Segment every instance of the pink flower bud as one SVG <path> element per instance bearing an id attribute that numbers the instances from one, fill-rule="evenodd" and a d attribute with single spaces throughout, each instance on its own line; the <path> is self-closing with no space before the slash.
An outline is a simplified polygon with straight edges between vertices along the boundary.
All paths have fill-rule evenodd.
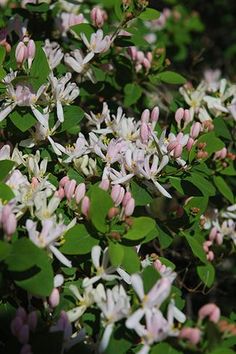
<path id="1" fill-rule="evenodd" d="M 107 15 L 105 11 L 103 10 L 98 6 L 97 6 L 93 8 L 90 15 L 93 25 L 100 28 L 101 27 L 103 26 L 104 22 L 104 21 L 107 17 Z"/>
<path id="2" fill-rule="evenodd" d="M 178 108 L 175 114 L 175 119 L 177 123 L 181 123 L 179 122 L 183 119 L 184 115 L 184 109 L 182 108 Z"/>
<path id="3" fill-rule="evenodd" d="M 29 344 L 24 344 L 21 349 L 20 354 L 33 354 L 32 352 L 31 345 Z"/>
<path id="4" fill-rule="evenodd" d="M 223 243 L 223 235 L 219 232 L 217 232 L 216 238 L 216 242 L 219 246 L 220 245 Z"/>
<path id="5" fill-rule="evenodd" d="M 214 255 L 213 251 L 209 251 L 207 254 L 207 256 L 206 256 L 208 261 L 210 262 L 214 260 Z"/>
<path id="6" fill-rule="evenodd" d="M 7 221 L 3 222 L 2 221 L 4 230 L 7 235 L 11 235 L 16 231 L 17 223 L 17 222 L 15 214 L 11 213 L 8 218 Z"/>
<path id="7" fill-rule="evenodd" d="M 188 124 L 191 120 L 191 117 L 189 109 L 185 109 L 184 112 L 184 118 L 183 116 L 184 121 Z"/>
<path id="8" fill-rule="evenodd" d="M 141 117 L 141 122 L 144 123 L 148 123 L 149 121 L 150 116 L 150 112 L 149 109 L 145 109 L 142 114 Z"/>
<path id="9" fill-rule="evenodd" d="M 186 147 L 187 150 L 190 151 L 195 142 L 193 138 L 190 137 L 188 140 Z"/>
<path id="10" fill-rule="evenodd" d="M 81 212 L 87 217 L 88 217 L 90 204 L 90 201 L 88 196 L 85 196 L 82 200 L 81 208 Z"/>
<path id="11" fill-rule="evenodd" d="M 65 197 L 65 192 L 63 187 L 59 187 L 58 191 L 56 191 L 54 195 L 59 198 L 62 199 Z"/>
<path id="12" fill-rule="evenodd" d="M 147 124 L 147 123 L 142 122 L 141 124 L 140 131 L 140 137 L 143 144 L 147 144 L 149 137 L 149 128 Z"/>
<path id="13" fill-rule="evenodd" d="M 37 326 L 37 315 L 36 311 L 33 311 L 29 313 L 27 320 L 29 327 L 30 331 L 35 331 L 35 330 Z"/>
<path id="14" fill-rule="evenodd" d="M 146 56 L 150 63 L 152 62 L 153 58 L 152 52 L 147 52 Z"/>
<path id="15" fill-rule="evenodd" d="M 146 70 L 149 70 L 151 68 L 151 64 L 147 58 L 144 58 L 142 62 L 142 64 Z"/>
<path id="16" fill-rule="evenodd" d="M 29 328 L 28 324 L 24 324 L 26 325 L 23 325 L 18 333 L 18 336 L 17 337 L 20 343 L 23 344 L 27 344 L 29 340 Z"/>
<path id="17" fill-rule="evenodd" d="M 142 63 L 145 57 L 143 52 L 142 51 L 138 51 L 137 54 L 137 60 L 141 63 Z"/>
<path id="18" fill-rule="evenodd" d="M 178 144 L 178 143 L 177 139 L 176 139 L 172 141 L 168 144 L 167 149 L 167 151 L 170 152 L 175 149 L 175 148 Z"/>
<path id="19" fill-rule="evenodd" d="M 125 191 L 126 190 L 122 187 L 121 186 L 120 191 L 118 198 L 116 199 L 115 206 L 116 206 L 120 205 L 124 197 Z"/>
<path id="20" fill-rule="evenodd" d="M 130 192 L 126 192 L 122 201 L 122 202 L 123 207 L 125 207 L 127 203 L 132 197 L 132 196 Z"/>
<path id="21" fill-rule="evenodd" d="M 201 331 L 197 328 L 184 327 L 180 332 L 179 337 L 183 339 L 187 339 L 191 344 L 196 345 L 200 342 L 201 336 Z"/>
<path id="22" fill-rule="evenodd" d="M 119 198 L 119 197 L 121 190 L 121 186 L 117 184 L 118 185 L 113 186 L 111 192 L 111 197 L 114 202 L 115 204 L 116 202 Z"/>
<path id="23" fill-rule="evenodd" d="M 223 148 L 220 150 L 215 152 L 214 157 L 214 159 L 225 159 L 227 155 L 227 148 L 223 147 L 225 148 Z"/>
<path id="24" fill-rule="evenodd" d="M 132 60 L 136 60 L 137 55 L 137 51 L 136 47 L 130 47 L 129 46 L 128 51 L 129 54 L 132 59 Z"/>
<path id="25" fill-rule="evenodd" d="M 68 176 L 64 176 L 60 181 L 59 183 L 60 187 L 64 187 L 66 183 L 70 180 Z"/>
<path id="26" fill-rule="evenodd" d="M 28 44 L 27 45 L 27 57 L 33 60 L 35 56 L 36 48 L 34 40 L 29 40 Z"/>
<path id="27" fill-rule="evenodd" d="M 207 304 L 201 307 L 198 313 L 198 316 L 200 320 L 202 320 L 207 317 L 209 317 L 209 320 L 215 323 L 216 323 L 219 321 L 220 315 L 220 310 L 218 306 L 213 303 L 209 303 L 211 304 Z"/>
<path id="28" fill-rule="evenodd" d="M 85 183 L 81 183 L 76 187 L 75 192 L 75 199 L 77 204 L 81 203 L 80 202 L 84 197 L 86 192 L 86 188 Z"/>
<path id="29" fill-rule="evenodd" d="M 159 107 L 157 106 L 155 107 L 154 107 L 151 113 L 151 122 L 157 122 L 159 118 Z"/>
<path id="30" fill-rule="evenodd" d="M 19 42 L 17 46 L 15 51 L 15 55 L 16 61 L 18 65 L 22 65 L 27 56 L 27 48 L 23 42 Z"/>
<path id="31" fill-rule="evenodd" d="M 129 199 L 129 200 L 126 205 L 124 211 L 125 216 L 131 216 L 133 214 L 135 206 L 135 202 L 134 198 L 133 198 Z"/>
<path id="32" fill-rule="evenodd" d="M 75 191 L 76 185 L 76 181 L 74 180 L 73 180 L 66 182 L 66 183 L 64 187 L 65 194 L 66 198 L 70 201 L 71 200 L 73 195 Z"/>
<path id="33" fill-rule="evenodd" d="M 11 321 L 10 329 L 11 327 L 11 331 L 14 336 L 17 336 L 19 332 L 23 325 L 23 319 L 21 317 L 17 316 Z"/>
<path id="34" fill-rule="evenodd" d="M 99 186 L 100 188 L 106 191 L 109 189 L 110 185 L 110 181 L 108 179 L 104 179 L 100 182 Z"/>
<path id="35" fill-rule="evenodd" d="M 213 241 L 215 240 L 218 230 L 216 227 L 213 227 L 210 232 L 209 237 L 210 240 Z"/>
<path id="36" fill-rule="evenodd" d="M 119 209 L 114 207 L 113 207 L 109 209 L 108 214 L 108 218 L 111 219 L 118 215 L 119 211 Z"/>
<path id="37" fill-rule="evenodd" d="M 190 136 L 194 139 L 196 139 L 198 136 L 201 130 L 201 123 L 197 122 L 195 122 L 192 126 L 190 130 Z"/>
<path id="38" fill-rule="evenodd" d="M 182 145 L 180 144 L 179 144 L 175 147 L 174 152 L 174 156 L 175 158 L 179 158 L 181 156 L 183 149 Z"/>
<path id="39" fill-rule="evenodd" d="M 205 252 L 208 252 L 209 251 L 209 247 L 212 246 L 212 241 L 205 241 L 203 244 L 203 248 Z"/>
<path id="40" fill-rule="evenodd" d="M 51 308 L 53 308 L 57 307 L 60 301 L 60 296 L 59 292 L 57 288 L 54 288 L 52 291 L 52 292 L 49 297 L 48 301 Z"/>

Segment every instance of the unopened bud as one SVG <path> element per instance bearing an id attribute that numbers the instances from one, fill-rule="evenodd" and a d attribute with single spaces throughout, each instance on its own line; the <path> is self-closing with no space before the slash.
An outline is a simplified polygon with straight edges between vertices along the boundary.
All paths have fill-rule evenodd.
<path id="1" fill-rule="evenodd" d="M 119 209 L 115 207 L 113 207 L 109 209 L 108 214 L 108 218 L 111 219 L 112 219 L 119 214 Z"/>
<path id="2" fill-rule="evenodd" d="M 88 196 L 86 196 L 82 199 L 81 210 L 82 214 L 83 214 L 87 217 L 88 217 L 90 204 L 90 200 Z"/>
<path id="3" fill-rule="evenodd" d="M 86 192 L 86 187 L 84 183 L 81 183 L 76 187 L 75 192 L 75 199 L 77 204 L 79 204 L 84 197 Z"/>
<path id="4" fill-rule="evenodd" d="M 133 214 L 135 206 L 135 202 L 134 198 L 130 198 L 125 207 L 124 214 L 125 212 L 125 216 L 131 216 Z"/>
<path id="5" fill-rule="evenodd" d="M 57 307 L 60 301 L 60 296 L 59 292 L 57 288 L 54 288 L 52 291 L 52 292 L 49 297 L 48 301 L 51 308 L 53 308 Z"/>

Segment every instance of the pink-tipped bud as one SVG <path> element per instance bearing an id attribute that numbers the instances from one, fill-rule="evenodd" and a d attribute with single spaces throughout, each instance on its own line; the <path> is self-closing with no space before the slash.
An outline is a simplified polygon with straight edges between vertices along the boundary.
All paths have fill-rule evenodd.
<path id="1" fill-rule="evenodd" d="M 90 200 L 88 196 L 86 196 L 82 199 L 81 210 L 82 214 L 86 216 L 87 217 L 88 217 L 90 204 Z"/>
<path id="2" fill-rule="evenodd" d="M 143 144 L 147 144 L 148 142 L 150 132 L 147 123 L 142 122 L 141 124 L 140 131 L 140 138 Z"/>
<path id="3" fill-rule="evenodd" d="M 137 55 L 137 51 L 136 47 L 130 47 L 129 46 L 128 51 L 129 54 L 132 59 L 132 60 L 136 60 Z"/>
<path id="4" fill-rule="evenodd" d="M 159 118 L 159 113 L 160 111 L 158 106 L 157 106 L 155 107 L 154 107 L 151 113 L 151 122 L 157 122 Z"/>
<path id="5" fill-rule="evenodd" d="M 60 301 L 60 296 L 59 292 L 57 288 L 54 288 L 52 291 L 52 292 L 49 297 L 48 301 L 51 308 L 53 308 L 57 307 Z"/>
<path id="6" fill-rule="evenodd" d="M 190 130 L 190 136 L 194 139 L 196 139 L 198 137 L 201 130 L 201 123 L 199 122 L 195 122 L 192 126 Z"/>
<path id="7" fill-rule="evenodd" d="M 110 185 L 110 181 L 108 179 L 104 179 L 100 182 L 99 186 L 100 188 L 106 191 L 109 189 Z"/>
<path id="8" fill-rule="evenodd" d="M 58 191 L 56 191 L 54 195 L 59 198 L 62 199 L 65 197 L 65 191 L 63 187 L 59 187 Z"/>
<path id="9" fill-rule="evenodd" d="M 15 336 L 17 336 L 19 332 L 23 325 L 23 321 L 24 322 L 22 318 L 18 316 L 16 316 L 11 322 L 10 326 L 12 334 Z"/>
<path id="10" fill-rule="evenodd" d="M 215 239 L 217 244 L 220 245 L 223 243 L 223 237 L 222 233 L 218 232 L 217 231 L 216 239 Z"/>
<path id="11" fill-rule="evenodd" d="M 152 62 L 153 58 L 152 52 L 147 52 L 146 56 L 150 63 Z"/>
<path id="12" fill-rule="evenodd" d="M 177 139 L 176 139 L 172 141 L 168 144 L 167 149 L 167 151 L 170 152 L 175 149 L 175 148 L 178 144 L 178 143 Z"/>
<path id="13" fill-rule="evenodd" d="M 17 223 L 16 217 L 15 214 L 11 213 L 8 218 L 7 221 L 3 222 L 1 223 L 3 223 L 3 227 L 6 234 L 10 236 L 11 235 L 16 231 Z"/>
<path id="14" fill-rule="evenodd" d="M 129 200 L 126 205 L 124 211 L 125 216 L 131 216 L 133 214 L 135 206 L 135 202 L 134 198 L 133 198 L 129 199 Z"/>
<path id="15" fill-rule="evenodd" d="M 210 232 L 209 236 L 209 240 L 213 241 L 217 238 L 216 237 L 218 230 L 216 227 L 213 227 Z"/>
<path id="16" fill-rule="evenodd" d="M 225 148 L 223 148 L 220 150 L 215 152 L 214 157 L 214 159 L 225 159 L 227 155 L 227 148 L 223 147 Z"/>
<path id="17" fill-rule="evenodd" d="M 118 215 L 119 213 L 119 209 L 114 207 L 113 207 L 109 209 L 108 214 L 108 218 L 111 219 Z"/>
<path id="18" fill-rule="evenodd" d="M 182 108 L 178 108 L 175 114 L 175 119 L 177 123 L 181 123 L 179 122 L 183 119 L 184 115 L 184 109 Z"/>
<path id="19" fill-rule="evenodd" d="M 29 344 L 24 344 L 21 349 L 20 354 L 33 354 L 31 347 L 31 345 Z"/>
<path id="20" fill-rule="evenodd" d="M 212 241 L 208 241 L 210 240 L 206 241 L 203 243 L 203 248 L 206 253 L 209 252 L 209 247 L 212 246 Z"/>
<path id="21" fill-rule="evenodd" d="M 209 251 L 206 256 L 206 257 L 209 262 L 212 262 L 214 259 L 214 255 L 213 251 Z"/>
<path id="22" fill-rule="evenodd" d="M 106 21 L 107 16 L 106 12 L 103 10 L 98 6 L 97 6 L 93 8 L 90 15 L 93 25 L 100 28 L 101 27 L 103 26 L 105 19 Z"/>
<path id="23" fill-rule="evenodd" d="M 75 191 L 76 185 L 76 181 L 74 180 L 73 180 L 66 182 L 66 183 L 64 187 L 65 195 L 69 202 L 71 200 L 73 195 Z"/>
<path id="24" fill-rule="evenodd" d="M 151 68 L 151 64 L 149 60 L 146 58 L 144 58 L 142 62 L 142 64 L 146 70 L 149 70 Z"/>
<path id="25" fill-rule="evenodd" d="M 200 342 L 201 336 L 201 331 L 197 328 L 184 327 L 180 332 L 179 337 L 180 338 L 188 340 L 191 344 L 196 345 Z"/>
<path id="26" fill-rule="evenodd" d="M 33 311 L 29 313 L 27 320 L 28 326 L 29 324 L 30 331 L 35 331 L 35 330 L 37 326 L 37 315 L 36 311 Z"/>
<path id="27" fill-rule="evenodd" d="M 20 343 L 23 344 L 27 344 L 29 340 L 29 328 L 28 324 L 24 324 L 26 325 L 23 325 L 18 333 L 18 336 L 17 337 Z"/>
<path id="28" fill-rule="evenodd" d="M 198 313 L 198 316 L 200 320 L 202 320 L 207 317 L 209 317 L 209 320 L 215 323 L 216 323 L 219 321 L 220 315 L 220 310 L 218 306 L 212 303 L 208 304 L 207 304 L 201 307 Z"/>
<path id="29" fill-rule="evenodd" d="M 149 121 L 150 116 L 150 112 L 149 109 L 145 109 L 142 114 L 141 117 L 141 122 L 144 123 L 148 123 Z"/>
<path id="30" fill-rule="evenodd" d="M 137 57 L 138 62 L 142 63 L 145 57 L 143 52 L 142 51 L 138 51 L 137 54 L 136 59 Z"/>
<path id="31" fill-rule="evenodd" d="M 121 188 L 121 186 L 117 184 L 118 185 L 113 186 L 111 192 L 111 197 L 114 202 L 115 204 L 119 198 L 121 191 L 122 186 Z"/>
<path id="32" fill-rule="evenodd" d="M 175 158 L 179 158 L 182 154 L 183 148 L 181 144 L 179 144 L 175 147 L 174 152 L 174 154 L 173 154 Z"/>
<path id="33" fill-rule="evenodd" d="M 125 207 L 130 199 L 132 198 L 132 196 L 130 192 L 126 192 L 122 201 L 123 208 L 124 207 Z"/>
<path id="34" fill-rule="evenodd" d="M 31 41 L 30 39 L 27 45 L 27 57 L 33 60 L 35 56 L 36 50 L 36 48 L 34 40 L 31 39 Z"/>
<path id="35" fill-rule="evenodd" d="M 184 111 L 184 115 L 183 119 L 187 125 L 191 120 L 191 117 L 189 109 L 185 109 Z"/>
<path id="36" fill-rule="evenodd" d="M 79 204 L 84 197 L 86 192 L 86 188 L 85 183 L 81 183 L 76 187 L 75 192 L 75 199 L 77 204 Z"/>
<path id="37" fill-rule="evenodd" d="M 186 147 L 187 150 L 190 151 L 195 142 L 193 138 L 189 137 Z"/>
<path id="38" fill-rule="evenodd" d="M 15 55 L 16 61 L 18 65 L 22 65 L 27 56 L 27 48 L 23 42 L 19 42 L 17 46 L 15 51 Z"/>
<path id="39" fill-rule="evenodd" d="M 59 185 L 60 187 L 64 187 L 66 183 L 70 180 L 68 176 L 65 176 L 60 180 Z"/>

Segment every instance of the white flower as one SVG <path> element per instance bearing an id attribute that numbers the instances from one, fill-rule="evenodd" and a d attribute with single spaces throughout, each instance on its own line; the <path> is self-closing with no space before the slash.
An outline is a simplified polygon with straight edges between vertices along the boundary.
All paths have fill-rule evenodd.
<path id="1" fill-rule="evenodd" d="M 75 297 L 77 301 L 77 306 L 71 310 L 67 311 L 67 314 L 70 322 L 74 322 L 78 320 L 83 314 L 89 306 L 90 307 L 94 302 L 94 294 L 92 286 L 89 286 L 84 289 L 83 294 L 84 295 L 81 295 L 78 289 L 75 285 L 74 286 L 73 284 L 69 286 L 69 288 Z"/>
<path id="2" fill-rule="evenodd" d="M 64 55 L 62 50 L 60 46 L 57 42 L 50 42 L 50 40 L 46 38 L 45 43 L 43 49 L 46 55 L 50 69 L 52 70 L 56 68 L 60 63 Z"/>
<path id="3" fill-rule="evenodd" d="M 73 50 L 75 51 L 70 52 L 70 54 L 66 53 L 64 57 L 65 64 L 67 65 L 71 68 L 77 73 L 79 74 L 83 74 L 86 76 L 93 82 L 92 72 L 87 65 L 91 59 L 90 54 L 84 57 L 84 56 L 81 50 L 77 49 Z"/>
<path id="4" fill-rule="evenodd" d="M 68 228 L 62 223 L 57 224 L 56 217 L 52 217 L 51 219 L 41 220 L 42 227 L 41 232 L 37 231 L 37 222 L 33 222 L 32 220 L 28 219 L 26 222 L 26 228 L 28 232 L 30 240 L 37 246 L 41 248 L 46 248 L 63 264 L 68 267 L 72 267 L 71 263 L 56 247 L 57 243 L 56 242 L 65 232 Z"/>
<path id="5" fill-rule="evenodd" d="M 106 35 L 107 36 L 103 37 L 103 31 L 100 29 L 96 31 L 98 32 L 92 34 L 89 42 L 84 33 L 81 33 L 81 37 L 84 43 L 88 49 L 90 53 L 87 56 L 87 60 L 90 61 L 93 57 L 95 54 L 102 53 L 106 52 L 110 47 L 111 43 L 111 39 L 110 36 Z"/>

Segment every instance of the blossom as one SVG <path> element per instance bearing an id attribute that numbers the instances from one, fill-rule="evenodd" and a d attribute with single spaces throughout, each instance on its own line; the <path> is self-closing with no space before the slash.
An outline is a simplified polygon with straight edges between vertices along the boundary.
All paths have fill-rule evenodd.
<path id="1" fill-rule="evenodd" d="M 77 306 L 67 312 L 67 315 L 70 322 L 74 322 L 78 320 L 83 314 L 86 310 L 89 307 L 93 304 L 95 300 L 94 298 L 94 294 L 92 286 L 88 286 L 83 290 L 83 294 L 81 295 L 78 288 L 74 285 L 72 283 L 69 287 L 70 290 L 76 299 L 77 301 Z"/>
<path id="2" fill-rule="evenodd" d="M 81 37 L 84 43 L 88 49 L 89 51 L 88 59 L 91 60 L 95 54 L 102 53 L 106 52 L 110 47 L 111 43 L 111 39 L 109 35 L 103 36 L 103 31 L 100 29 L 96 31 L 98 32 L 92 34 L 89 41 L 84 33 L 81 33 Z"/>
<path id="3" fill-rule="evenodd" d="M 67 65 L 76 72 L 76 73 L 81 74 L 86 76 L 93 82 L 92 72 L 87 65 L 91 59 L 90 54 L 89 54 L 84 57 L 84 56 L 81 50 L 77 49 L 74 50 L 74 51 L 65 54 L 64 59 L 65 64 Z"/>
<path id="4" fill-rule="evenodd" d="M 64 55 L 63 56 L 63 52 L 60 46 L 57 42 L 50 42 L 50 40 L 48 39 L 46 39 L 44 44 L 43 49 L 46 55 L 50 69 L 52 70 L 56 68 L 60 63 Z"/>

